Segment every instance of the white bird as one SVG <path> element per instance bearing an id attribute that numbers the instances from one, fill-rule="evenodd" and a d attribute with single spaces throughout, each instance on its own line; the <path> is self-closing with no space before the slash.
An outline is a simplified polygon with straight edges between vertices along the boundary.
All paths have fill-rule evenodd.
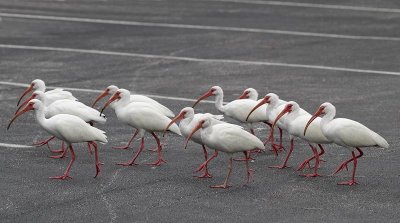
<path id="1" fill-rule="evenodd" d="M 53 90 L 47 91 L 46 90 L 45 82 L 39 79 L 34 79 L 31 83 L 29 87 L 24 91 L 17 104 L 17 107 L 19 104 L 24 96 L 33 90 L 38 90 L 44 92 L 45 92 L 46 96 L 47 96 L 47 100 L 45 105 L 47 106 L 56 101 L 62 99 L 77 100 L 72 94 L 72 93 L 68 91 L 64 91 L 63 89 L 58 88 Z"/>
<path id="2" fill-rule="evenodd" d="M 247 90 L 246 88 L 238 98 L 239 99 L 248 99 L 253 100 L 259 102 L 263 99 L 259 99 L 258 101 L 258 94 L 257 90 L 256 90 L 253 88 L 247 88 Z"/>
<path id="3" fill-rule="evenodd" d="M 266 106 L 264 104 L 263 108 L 255 110 L 247 119 L 247 117 L 252 108 L 256 106 L 257 102 L 253 100 L 247 99 L 238 99 L 231 102 L 225 105 L 224 106 L 223 99 L 224 95 L 221 87 L 217 86 L 213 86 L 204 94 L 198 98 L 198 99 L 192 107 L 194 108 L 199 102 L 211 96 L 215 96 L 216 98 L 215 103 L 216 109 L 225 115 L 232 118 L 239 122 L 246 124 L 252 134 L 254 135 L 254 129 L 253 124 L 259 122 L 263 122 L 267 121 L 267 117 L 265 113 Z"/>
<path id="4" fill-rule="evenodd" d="M 258 104 L 248 113 L 247 117 L 249 117 L 254 111 L 258 110 L 260 106 L 265 106 L 265 110 L 264 111 L 267 118 L 267 121 L 271 126 L 272 129 L 272 124 L 276 118 L 278 114 L 282 111 L 286 102 L 286 101 L 279 99 L 279 96 L 274 93 L 270 93 L 266 95 L 265 96 L 265 97 L 258 101 Z M 285 127 L 285 116 L 284 116 L 278 121 L 277 125 L 280 133 L 280 145 L 274 144 L 274 139 L 272 134 L 273 132 L 271 129 L 270 134 L 270 135 L 264 143 L 265 144 L 270 141 L 271 141 L 272 149 L 275 153 L 275 155 L 277 155 L 279 151 L 283 151 L 283 134 L 282 129 L 286 128 Z M 266 107 L 265 104 L 269 104 Z"/>
<path id="5" fill-rule="evenodd" d="M 388 142 L 382 137 L 359 122 L 344 118 L 335 118 L 336 112 L 335 106 L 328 102 L 321 104 L 319 108 L 309 120 L 304 130 L 303 134 L 306 134 L 310 125 L 317 117 L 322 116 L 321 125 L 321 130 L 325 137 L 336 144 L 350 149 L 355 148 L 360 153 L 356 156 L 354 151 L 352 151 L 352 158 L 342 163 L 335 172 L 335 174 L 344 168 L 347 168 L 347 163 L 353 162 L 353 166 L 352 179 L 348 181 L 337 183 L 340 185 L 353 185 L 358 183 L 355 180 L 355 173 L 357 165 L 357 160 L 364 154 L 360 147 L 381 147 L 386 149 L 390 148 Z"/>
<path id="6" fill-rule="evenodd" d="M 206 117 L 201 119 L 195 127 L 187 138 L 185 145 L 185 149 L 188 142 L 195 133 L 201 128 L 201 134 L 202 142 L 208 147 L 212 149 L 227 153 L 229 157 L 228 172 L 225 180 L 223 184 L 219 185 L 211 186 L 213 188 L 225 188 L 229 187 L 228 182 L 232 169 L 232 157 L 233 153 L 239 152 L 243 152 L 245 154 L 246 168 L 247 178 L 247 182 L 249 182 L 253 171 L 249 168 L 248 163 L 249 158 L 248 156 L 248 152 L 257 148 L 265 150 L 263 143 L 257 137 L 250 133 L 244 130 L 239 126 L 227 123 L 219 124 L 212 125 L 212 121 L 210 117 Z"/>
<path id="7" fill-rule="evenodd" d="M 128 165 L 134 165 L 136 159 L 142 151 L 144 146 L 144 134 L 146 131 L 152 134 L 155 139 L 157 143 L 158 160 L 153 163 L 148 164 L 158 166 L 166 162 L 162 157 L 161 151 L 162 147 L 161 146 L 160 141 L 155 132 L 163 132 L 167 125 L 172 121 L 169 118 L 149 104 L 141 102 L 130 102 L 130 91 L 123 89 L 118 89 L 115 93 L 106 103 L 101 111 L 102 112 L 108 106 L 115 101 L 114 107 L 117 118 L 122 122 L 136 129 L 136 131 L 132 137 L 131 141 L 139 134 L 141 141 L 141 145 L 138 151 L 134 157 L 129 161 L 125 163 L 119 163 L 119 165 L 127 166 Z M 175 123 L 168 128 L 168 130 L 179 135 L 181 135 L 179 128 Z"/>
<path id="8" fill-rule="evenodd" d="M 201 119 L 207 117 L 211 117 L 211 125 L 225 123 L 220 121 L 224 117 L 221 115 L 215 115 L 208 113 L 199 113 L 195 114 L 193 108 L 189 107 L 184 107 L 180 112 L 167 126 L 166 129 L 168 129 L 170 125 L 180 120 L 179 127 L 182 134 L 185 138 L 189 136 L 191 132 Z M 202 141 L 200 132 L 195 132 L 192 137 L 191 140 L 201 145 L 203 149 L 205 160 L 196 171 L 197 172 L 205 168 L 205 173 L 197 178 L 208 178 L 212 177 L 208 170 L 207 164 L 211 160 L 217 156 L 218 153 L 215 149 L 215 153 L 208 160 L 208 155 L 207 150 L 205 146 Z"/>
<path id="9" fill-rule="evenodd" d="M 63 114 L 56 115 L 48 119 L 45 116 L 44 106 L 42 102 L 36 99 L 32 99 L 26 106 L 26 107 L 16 114 L 10 122 L 7 128 L 8 129 L 16 118 L 26 112 L 30 110 L 35 110 L 35 115 L 37 120 L 41 127 L 47 131 L 50 134 L 67 143 L 72 155 L 71 160 L 66 170 L 63 175 L 50 178 L 55 179 L 63 179 L 73 178 L 68 175 L 71 168 L 75 160 L 75 154 L 72 145 L 74 143 L 86 142 L 90 144 L 94 147 L 95 155 L 96 176 L 95 174 L 96 178 L 100 171 L 100 163 L 98 153 L 98 149 L 96 141 L 103 143 L 107 143 L 107 138 L 104 131 L 103 131 L 91 126 L 87 123 L 78 117 L 73 115 Z"/>
<path id="10" fill-rule="evenodd" d="M 135 94 L 136 95 L 130 95 L 130 102 L 143 102 L 151 105 L 155 108 L 157 109 L 166 116 L 171 118 L 175 116 L 173 112 L 165 106 L 155 100 L 143 95 L 139 95 Z M 98 101 L 107 96 L 111 96 L 119 89 L 118 87 L 114 85 L 110 85 L 105 89 L 103 93 L 100 94 L 92 105 L 93 108 L 94 106 Z M 110 107 L 114 109 L 114 103 L 110 103 Z"/>
<path id="11" fill-rule="evenodd" d="M 29 101 L 33 99 L 37 99 L 41 101 L 44 107 L 45 118 L 50 118 L 53 116 L 60 114 L 68 114 L 76 116 L 80 118 L 86 122 L 92 125 L 95 123 L 103 124 L 106 122 L 106 118 L 104 114 L 102 114 L 98 111 L 78 101 L 71 100 L 67 99 L 61 99 L 54 102 L 46 106 L 49 96 L 41 91 L 38 90 L 33 92 L 31 96 L 26 99 L 20 106 L 16 112 L 16 113 L 26 105 Z M 52 158 L 61 158 L 65 157 L 67 150 L 64 150 L 63 144 L 61 150 L 53 151 L 51 152 L 64 152 L 58 156 L 49 156 Z M 88 144 L 90 152 L 91 150 L 90 144 Z M 48 144 L 49 140 L 45 143 Z M 53 139 L 54 137 L 49 138 Z"/>
<path id="12" fill-rule="evenodd" d="M 312 150 L 314 155 L 310 158 L 305 160 L 299 167 L 298 170 L 302 170 L 311 160 L 316 159 L 314 169 L 314 173 L 302 175 L 308 177 L 315 177 L 319 176 L 317 172 L 319 166 L 320 160 L 320 156 L 325 152 L 321 144 L 328 144 L 333 142 L 325 137 L 321 131 L 320 126 L 321 118 L 317 118 L 309 127 L 309 131 L 304 136 L 304 129 L 307 124 L 308 120 L 311 118 L 311 114 L 302 112 L 300 106 L 295 101 L 291 101 L 285 104 L 285 108 L 279 113 L 274 122 L 273 127 L 286 113 L 287 115 L 285 121 L 287 125 L 286 131 L 290 134 L 290 148 L 284 162 L 281 166 L 271 166 L 274 168 L 278 168 L 282 169 L 287 167 L 287 163 L 294 148 L 294 138 L 296 137 L 300 138 L 304 140 L 308 143 Z M 318 153 L 316 146 L 318 145 L 322 152 Z"/>

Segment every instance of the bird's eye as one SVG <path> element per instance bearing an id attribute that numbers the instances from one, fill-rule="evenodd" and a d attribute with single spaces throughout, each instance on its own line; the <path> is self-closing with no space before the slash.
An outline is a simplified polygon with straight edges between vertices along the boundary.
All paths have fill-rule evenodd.
<path id="1" fill-rule="evenodd" d="M 109 92 L 111 90 L 107 88 L 106 91 L 107 92 Z"/>
<path id="2" fill-rule="evenodd" d="M 215 92 L 215 89 L 213 88 L 212 87 L 211 92 Z"/>

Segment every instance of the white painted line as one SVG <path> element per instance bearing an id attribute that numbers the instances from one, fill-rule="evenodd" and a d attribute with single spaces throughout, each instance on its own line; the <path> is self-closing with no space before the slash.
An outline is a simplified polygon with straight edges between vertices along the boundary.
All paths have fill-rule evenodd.
<path id="1" fill-rule="evenodd" d="M 311 8 L 330 9 L 342 10 L 361 11 L 372 12 L 393 13 L 400 13 L 400 9 L 392 8 L 394 9 L 388 8 L 381 8 L 371 7 L 355 6 L 337 5 L 321 4 L 307 3 L 295 2 L 291 2 L 271 1 L 267 1 L 247 0 L 211 0 L 211 2 L 224 2 L 249 4 L 266 5 L 280 6 L 301 7 Z"/>
<path id="2" fill-rule="evenodd" d="M 16 144 L 0 143 L 0 147 L 15 148 L 33 148 L 34 146 L 23 145 L 17 144 Z"/>
<path id="3" fill-rule="evenodd" d="M 4 44 L 0 44 L 0 48 L 18 49 L 27 50 L 54 51 L 91 54 L 116 56 L 135 57 L 155 59 L 162 59 L 184 61 L 198 62 L 211 63 L 220 63 L 237 64 L 246 65 L 269 66 L 274 66 L 296 68 L 313 69 L 335 71 L 339 71 L 357 73 L 384 74 L 382 75 L 394 75 L 399 76 L 400 72 L 376 70 L 358 69 L 341 67 L 337 67 L 318 65 L 294 64 L 263 61 L 232 60 L 228 59 L 206 59 L 200 58 L 184 57 L 161 55 L 146 54 L 130 53 L 110 51 L 78 49 L 36 46 L 12 45 Z M 165 97 L 165 99 L 180 100 L 189 101 L 193 101 L 194 99 L 183 98 Z M 152 95 L 155 97 L 164 98 L 163 96 Z M 89 89 L 84 89 L 87 91 Z"/>
<path id="4" fill-rule="evenodd" d="M 258 33 L 262 33 L 283 35 L 306 36 L 329 38 L 347 39 L 358 40 L 368 40 L 391 41 L 400 41 L 400 37 L 369 36 L 346 35 L 338 34 L 321 33 L 307 32 L 296 31 L 280 30 L 269 29 L 247 28 L 236 27 L 214 26 L 195 25 L 181 24 L 159 23 L 144 22 L 130 21 L 112 20 L 102 19 L 80 18 L 70 17 L 52 16 L 42 15 L 20 14 L 8 13 L 0 13 L 0 16 L 5 17 L 14 18 L 31 19 L 50 20 L 57 21 L 78 22 L 91 23 L 108 24 L 123 25 L 136 26 L 159 27 L 167 28 L 190 29 L 206 30 L 225 31 L 239 32 Z"/>
<path id="5" fill-rule="evenodd" d="M 52 89 L 61 88 L 65 90 L 72 91 L 82 92 L 97 93 L 101 93 L 105 90 L 86 89 L 76 88 L 62 87 L 50 86 L 46 86 L 46 88 Z M 185 101 L 194 102 L 198 100 L 196 99 L 185 98 L 179 97 L 174 97 L 157 95 L 147 94 L 142 94 L 144 95 L 153 98 L 165 99 L 172 100 L 181 101 Z M 30 85 L 29 84 L 14 82 L 0 81 L 0 85 L 4 85 L 20 87 L 27 87 Z M 200 102 L 209 103 L 214 103 L 216 102 L 208 100 L 204 100 Z"/>

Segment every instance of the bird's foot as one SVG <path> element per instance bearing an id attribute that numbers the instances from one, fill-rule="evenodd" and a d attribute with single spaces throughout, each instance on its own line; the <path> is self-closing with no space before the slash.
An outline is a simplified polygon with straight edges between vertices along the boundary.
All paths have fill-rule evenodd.
<path id="1" fill-rule="evenodd" d="M 38 147 L 40 147 L 46 145 L 49 147 L 49 144 L 50 140 L 43 140 L 41 141 L 35 142 L 31 145 Z"/>
<path id="2" fill-rule="evenodd" d="M 310 174 L 302 174 L 299 176 L 308 177 L 306 178 L 312 177 L 316 177 L 321 176 L 317 173 L 312 173 Z"/>
<path id="3" fill-rule="evenodd" d="M 159 158 L 158 160 L 153 163 L 147 163 L 146 165 L 156 166 L 160 166 L 164 163 L 168 163 L 162 158 Z"/>
<path id="4" fill-rule="evenodd" d="M 215 188 L 226 189 L 232 186 L 227 184 L 223 184 L 221 185 L 214 185 L 209 187 L 211 188 Z"/>
<path id="5" fill-rule="evenodd" d="M 249 152 L 254 154 L 255 153 L 260 153 L 264 152 L 260 149 L 253 149 L 255 150 L 252 150 Z"/>
<path id="6" fill-rule="evenodd" d="M 283 146 L 278 144 L 272 144 L 273 151 L 274 150 L 280 152 L 284 151 L 285 150 Z"/>
<path id="7" fill-rule="evenodd" d="M 282 169 L 289 168 L 289 166 L 285 165 L 279 165 L 275 166 L 269 166 L 269 168 L 273 168 Z"/>
<path id="8" fill-rule="evenodd" d="M 126 145 L 127 146 L 115 146 L 111 148 L 116 149 L 126 150 L 130 148 L 130 147 Z"/>
<path id="9" fill-rule="evenodd" d="M 202 175 L 198 176 L 194 176 L 194 177 L 202 179 L 200 178 L 212 178 L 213 177 L 208 171 L 207 169 Z"/>
<path id="10" fill-rule="evenodd" d="M 71 177 L 66 174 L 60 176 L 48 177 L 51 179 L 57 179 L 61 180 L 72 179 L 72 177 Z"/>
<path id="11" fill-rule="evenodd" d="M 51 150 L 52 153 L 62 153 L 65 151 L 62 149 L 58 149 L 60 150 Z"/>
<path id="12" fill-rule="evenodd" d="M 350 181 L 346 181 L 337 183 L 339 185 L 349 185 L 350 186 L 358 184 L 355 180 L 348 180 Z"/>
<path id="13" fill-rule="evenodd" d="M 341 164 L 338 168 L 332 175 L 334 175 L 339 172 L 344 168 L 345 168 L 347 172 L 348 170 L 348 165 L 347 167 L 348 162 L 345 162 Z"/>
<path id="14" fill-rule="evenodd" d="M 57 159 L 61 159 L 67 157 L 65 154 L 65 153 L 62 154 L 53 156 L 49 156 L 49 158 Z"/>

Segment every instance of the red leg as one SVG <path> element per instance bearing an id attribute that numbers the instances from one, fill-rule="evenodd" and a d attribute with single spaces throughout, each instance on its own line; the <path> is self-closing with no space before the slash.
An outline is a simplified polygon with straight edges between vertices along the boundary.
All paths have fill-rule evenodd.
<path id="1" fill-rule="evenodd" d="M 352 175 L 352 179 L 348 181 L 340 182 L 339 181 L 338 185 L 349 185 L 349 186 L 353 185 L 358 184 L 355 180 L 355 175 L 357 164 L 357 159 L 361 157 L 363 154 L 363 152 L 357 147 L 355 148 L 358 150 L 360 154 L 357 156 L 355 156 L 355 152 L 353 150 L 352 152 L 353 168 Z"/>
<path id="2" fill-rule="evenodd" d="M 68 175 L 72 166 L 74 162 L 76 157 L 75 156 L 75 155 L 72 145 L 69 146 L 71 153 L 71 160 L 66 170 L 63 175 L 60 176 L 50 177 L 50 179 L 59 179 L 64 180 L 69 178 L 73 178 Z"/>
<path id="3" fill-rule="evenodd" d="M 316 172 L 318 171 L 319 163 L 320 163 L 319 154 L 316 148 L 314 147 L 310 144 L 309 145 L 311 148 L 313 152 L 314 156 L 316 160 L 316 163 L 314 169 L 314 173 L 310 174 L 304 174 L 300 176 L 309 177 L 314 177 L 321 176 Z"/>
<path id="4" fill-rule="evenodd" d="M 158 149 L 157 154 L 158 152 L 158 157 L 157 161 L 153 162 L 155 163 L 149 163 L 145 165 L 159 166 L 167 162 L 163 159 L 161 151 L 162 149 L 160 141 L 156 134 L 153 132 L 151 132 L 151 133 L 155 139 L 157 143 Z"/>
<path id="5" fill-rule="evenodd" d="M 287 165 L 287 163 L 294 148 L 294 140 L 293 138 L 290 142 L 291 146 L 290 144 L 290 150 L 289 150 L 287 155 L 283 164 L 279 166 L 270 166 L 270 168 L 277 168 L 281 169 L 289 167 Z"/>
<path id="6" fill-rule="evenodd" d="M 49 156 L 50 158 L 59 159 L 66 157 L 66 156 L 68 149 L 69 148 L 64 148 L 64 141 L 62 141 L 61 149 L 62 153 L 61 155 L 53 156 Z"/>
<path id="7" fill-rule="evenodd" d="M 334 175 L 340 171 L 344 168 L 346 168 L 347 171 L 348 169 L 347 164 L 352 161 L 353 161 L 353 158 L 350 159 L 342 163 L 332 175 Z M 363 153 L 358 147 L 357 150 L 358 150 L 360 154 L 357 156 L 355 157 L 357 158 L 361 157 L 363 154 Z"/>
<path id="8" fill-rule="evenodd" d="M 48 139 L 36 142 L 31 145 L 33 145 L 39 147 L 45 145 L 47 145 L 50 150 L 50 148 L 48 143 L 56 137 L 54 136 L 53 136 L 49 138 Z"/>
<path id="9" fill-rule="evenodd" d="M 231 185 L 228 185 L 228 180 L 232 171 L 232 161 L 233 161 L 232 157 L 230 157 L 228 165 L 228 172 L 225 180 L 223 184 L 219 185 L 209 186 L 212 188 L 220 188 L 225 189 L 229 187 L 231 187 Z"/>
<path id="10" fill-rule="evenodd" d="M 272 129 L 272 124 L 271 124 L 267 122 L 263 122 L 266 124 L 270 127 L 270 130 L 266 137 L 266 140 L 264 141 L 264 145 L 271 141 L 270 135 L 271 127 Z"/>
<path id="11" fill-rule="evenodd" d="M 206 163 L 205 168 L 205 172 L 200 176 L 195 176 L 198 178 L 212 178 L 212 175 L 208 172 L 208 168 Z M 203 144 L 202 146 L 205 159 L 205 163 L 206 162 L 208 158 L 208 154 L 205 146 Z"/>
<path id="12" fill-rule="evenodd" d="M 111 148 L 118 149 L 128 149 L 130 145 L 136 136 L 138 134 L 139 130 L 136 130 L 130 139 L 127 145 L 123 146 L 117 146 Z"/>
<path id="13" fill-rule="evenodd" d="M 249 165 L 248 161 L 250 157 L 250 152 L 246 151 L 244 153 L 246 161 L 246 169 L 247 179 L 247 183 L 249 183 L 252 178 L 254 171 L 254 170 L 249 168 Z"/>
<path id="14" fill-rule="evenodd" d="M 92 155 L 93 153 L 91 146 L 91 142 L 88 142 L 87 144 L 88 146 L 89 154 Z"/>
<path id="15" fill-rule="evenodd" d="M 214 150 L 214 152 L 212 156 L 207 160 L 199 166 L 195 172 L 198 172 L 207 167 L 208 163 L 213 159 L 218 156 L 218 151 L 216 150 Z"/>
<path id="16" fill-rule="evenodd" d="M 99 160 L 98 148 L 97 144 L 93 141 L 89 143 L 92 144 L 94 148 L 95 155 L 95 159 L 96 175 L 93 177 L 96 178 L 100 172 L 100 166 L 101 164 Z"/>
<path id="17" fill-rule="evenodd" d="M 127 166 L 136 165 L 138 165 L 134 163 L 135 161 L 142 151 L 144 147 L 144 137 L 141 138 L 141 143 L 140 147 L 133 158 L 129 161 L 124 163 L 117 163 L 117 165 Z"/>
<path id="18" fill-rule="evenodd" d="M 313 156 L 308 159 L 307 159 L 302 163 L 301 163 L 297 169 L 297 171 L 303 170 L 304 169 L 307 164 L 309 168 L 311 168 L 310 164 L 310 160 L 311 161 L 317 157 L 314 154 Z M 318 155 L 319 157 L 324 154 L 324 150 L 321 144 L 318 144 L 318 145 L 321 150 L 321 151 Z M 312 149 L 313 149 L 311 145 L 309 145 Z M 320 161 L 322 161 L 321 158 Z M 319 169 L 319 166 L 318 167 Z"/>

